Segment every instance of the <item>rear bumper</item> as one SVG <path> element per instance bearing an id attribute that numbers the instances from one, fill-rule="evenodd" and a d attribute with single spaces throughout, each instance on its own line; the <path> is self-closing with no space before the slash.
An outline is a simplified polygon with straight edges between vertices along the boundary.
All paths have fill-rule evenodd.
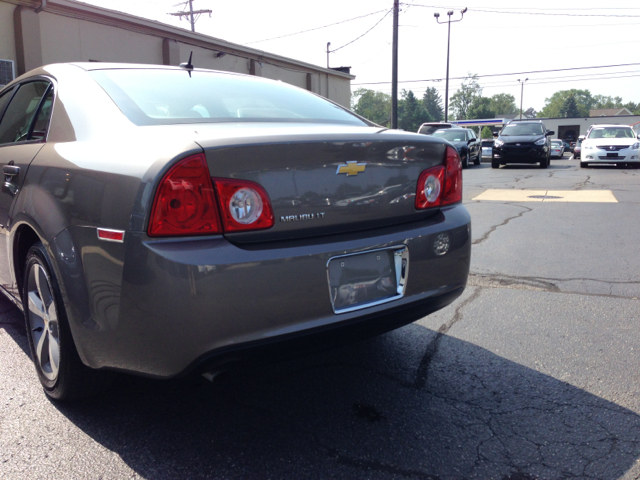
<path id="1" fill-rule="evenodd" d="M 70 322 L 79 353 L 86 364 L 94 368 L 109 368 L 162 378 L 173 377 L 229 356 L 246 358 L 267 351 L 285 351 L 284 346 L 304 345 L 304 349 L 319 348 L 384 332 L 416 320 L 451 303 L 465 288 L 469 271 L 471 247 L 470 217 L 464 206 L 456 204 L 423 221 L 362 232 L 267 243 L 234 245 L 221 236 L 165 240 L 148 239 L 143 233 L 127 232 L 124 256 L 120 269 L 120 288 L 110 290 L 109 309 L 101 313 L 100 298 L 92 298 L 86 312 L 74 312 Z M 333 314 L 327 276 L 327 263 L 331 257 L 401 245 L 409 249 L 409 269 L 404 296 L 390 302 L 340 314 Z M 448 235 L 450 248 L 444 255 L 437 255 L 433 245 L 440 234 Z M 67 294 L 72 297 L 74 288 L 85 288 L 80 283 L 66 285 Z M 92 284 L 101 284 L 94 272 Z M 94 288 L 96 295 L 105 294 Z"/>

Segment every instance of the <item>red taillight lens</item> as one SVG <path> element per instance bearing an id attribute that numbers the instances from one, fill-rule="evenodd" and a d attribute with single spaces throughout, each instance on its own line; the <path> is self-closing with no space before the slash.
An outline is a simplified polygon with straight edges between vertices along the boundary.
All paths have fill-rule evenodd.
<path id="1" fill-rule="evenodd" d="M 453 148 L 447 145 L 445 156 L 445 166 L 438 166 L 430 168 L 422 172 L 418 181 L 415 203 L 416 209 L 424 209 L 439 206 L 443 206 L 457 203 L 462 201 L 462 165 L 458 152 Z"/>
<path id="2" fill-rule="evenodd" d="M 217 234 L 222 232 L 211 181 L 205 159 L 204 154 L 197 154 L 186 158 L 173 167 L 163 178 L 156 193 L 148 230 L 149 236 L 172 236 Z"/>
<path id="3" fill-rule="evenodd" d="M 462 166 L 460 158 L 456 149 L 447 145 L 445 161 L 445 174 L 444 185 L 441 202 L 442 206 L 448 205 L 460 202 L 462 201 Z"/>
<path id="4" fill-rule="evenodd" d="M 433 167 L 422 172 L 418 181 L 418 186 L 416 194 L 415 205 L 416 209 L 424 209 L 440 205 L 445 172 L 445 167 L 441 166 Z"/>
<path id="5" fill-rule="evenodd" d="M 274 224 L 274 218 L 268 195 L 261 186 L 253 182 L 230 179 L 214 179 L 215 187 L 219 198 L 223 224 L 225 232 L 253 230 L 271 228 Z"/>

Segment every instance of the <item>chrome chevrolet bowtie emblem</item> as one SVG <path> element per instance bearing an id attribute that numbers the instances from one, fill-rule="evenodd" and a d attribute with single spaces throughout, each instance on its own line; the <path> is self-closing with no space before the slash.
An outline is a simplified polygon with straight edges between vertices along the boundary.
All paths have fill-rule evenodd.
<path id="1" fill-rule="evenodd" d="M 347 161 L 346 164 L 340 165 L 338 167 L 336 174 L 340 174 L 344 173 L 348 176 L 357 175 L 361 172 L 364 172 L 365 170 L 366 163 L 357 163 L 357 161 Z"/>

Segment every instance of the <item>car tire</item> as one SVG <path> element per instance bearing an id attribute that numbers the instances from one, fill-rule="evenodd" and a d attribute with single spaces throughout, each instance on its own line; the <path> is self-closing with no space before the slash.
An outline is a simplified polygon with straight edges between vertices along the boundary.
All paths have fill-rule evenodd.
<path id="1" fill-rule="evenodd" d="M 463 169 L 467 169 L 469 166 L 469 154 L 468 151 L 464 158 L 462 162 L 462 167 Z"/>
<path id="2" fill-rule="evenodd" d="M 580 161 L 580 168 L 586 168 L 588 167 L 588 163 L 586 162 L 584 162 Z"/>
<path id="3" fill-rule="evenodd" d="M 548 166 L 550 161 L 549 157 L 546 158 L 540 161 L 540 168 L 546 169 Z"/>
<path id="4" fill-rule="evenodd" d="M 92 396 L 103 391 L 112 384 L 114 373 L 94 370 L 83 364 L 73 342 L 60 290 L 52 268 L 50 258 L 42 243 L 38 242 L 29 249 L 24 267 L 22 294 L 27 334 L 33 361 L 40 381 L 46 394 L 53 399 L 63 401 L 76 400 Z"/>
<path id="5" fill-rule="evenodd" d="M 500 164 L 498 160 L 494 158 L 492 158 L 491 164 L 492 168 L 496 169 L 500 167 Z"/>
<path id="6" fill-rule="evenodd" d="M 474 159 L 474 164 L 477 165 L 481 165 L 481 153 L 478 153 L 478 154 L 475 160 Z"/>

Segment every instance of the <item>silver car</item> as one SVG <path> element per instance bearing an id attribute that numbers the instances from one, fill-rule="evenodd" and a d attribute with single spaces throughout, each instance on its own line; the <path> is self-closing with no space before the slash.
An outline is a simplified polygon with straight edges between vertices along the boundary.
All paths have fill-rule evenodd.
<path id="1" fill-rule="evenodd" d="M 164 378 L 215 371 L 221 364 L 294 349 L 315 349 L 387 331 L 416 320 L 453 302 L 466 286 L 470 262 L 470 217 L 462 203 L 461 161 L 454 148 L 434 137 L 383 129 L 321 97 L 289 85 L 252 76 L 177 67 L 88 63 L 51 65 L 26 73 L 0 91 L 0 153 L 5 181 L 1 196 L 1 290 L 24 311 L 34 365 L 47 396 L 64 401 L 96 394 L 109 386 L 114 371 Z"/>
<path id="2" fill-rule="evenodd" d="M 562 158 L 564 154 L 564 141 L 560 140 L 555 139 L 557 140 L 551 140 L 550 157 L 553 158 Z"/>

